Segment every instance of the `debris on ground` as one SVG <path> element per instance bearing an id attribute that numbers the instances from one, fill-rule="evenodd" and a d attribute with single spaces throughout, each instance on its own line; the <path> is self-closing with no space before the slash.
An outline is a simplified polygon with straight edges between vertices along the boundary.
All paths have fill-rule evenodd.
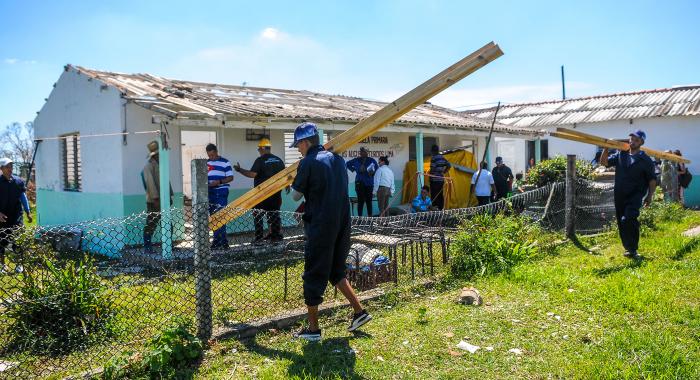
<path id="1" fill-rule="evenodd" d="M 516 348 L 512 348 L 507 351 L 516 355 L 522 355 L 523 351 L 520 349 Z"/>
<path id="2" fill-rule="evenodd" d="M 469 352 L 473 354 L 480 349 L 480 347 L 475 345 L 473 345 L 463 340 L 456 346 L 456 347 Z"/>
<path id="3" fill-rule="evenodd" d="M 479 306 L 483 304 L 483 300 L 479 293 L 477 289 L 472 287 L 468 288 L 464 288 L 462 289 L 459 297 L 458 302 L 465 305 L 475 305 Z"/>
<path id="4" fill-rule="evenodd" d="M 683 232 L 682 235 L 686 237 L 692 237 L 699 236 L 700 234 L 700 226 L 695 226 L 697 227 L 691 228 Z"/>
<path id="5" fill-rule="evenodd" d="M 3 372 L 11 369 L 18 366 L 19 364 L 19 362 L 2 361 L 0 359 L 0 372 Z"/>

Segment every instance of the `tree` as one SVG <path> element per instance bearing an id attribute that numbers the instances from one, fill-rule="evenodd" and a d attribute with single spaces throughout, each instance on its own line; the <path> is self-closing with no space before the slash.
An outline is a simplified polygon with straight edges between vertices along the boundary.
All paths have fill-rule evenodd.
<path id="1" fill-rule="evenodd" d="M 27 165 L 31 162 L 34 146 L 33 142 L 34 136 L 33 122 L 27 122 L 23 124 L 15 122 L 8 126 L 7 126 L 0 136 L 0 150 L 3 156 L 10 158 L 15 162 Z"/>

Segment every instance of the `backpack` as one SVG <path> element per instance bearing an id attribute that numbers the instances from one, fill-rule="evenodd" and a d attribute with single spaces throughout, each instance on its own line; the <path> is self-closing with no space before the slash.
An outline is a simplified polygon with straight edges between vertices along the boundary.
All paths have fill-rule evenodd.
<path id="1" fill-rule="evenodd" d="M 687 189 L 692 180 L 692 175 L 690 171 L 686 168 L 686 173 L 679 176 L 679 182 L 680 186 Z"/>

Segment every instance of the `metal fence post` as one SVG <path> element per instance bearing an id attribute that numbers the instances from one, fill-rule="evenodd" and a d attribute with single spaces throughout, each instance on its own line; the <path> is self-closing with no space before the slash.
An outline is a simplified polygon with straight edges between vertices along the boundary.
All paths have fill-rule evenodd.
<path id="1" fill-rule="evenodd" d="M 196 159 L 191 161 L 192 209 L 194 252 L 195 290 L 195 305 L 197 324 L 197 336 L 205 342 L 212 336 L 212 319 L 211 274 L 209 265 L 210 257 L 209 234 L 207 168 L 206 159 Z"/>
<path id="2" fill-rule="evenodd" d="M 576 189 L 576 155 L 567 155 L 566 178 L 565 187 L 565 231 L 566 237 L 571 239 L 575 238 L 575 227 L 576 205 L 575 199 Z"/>

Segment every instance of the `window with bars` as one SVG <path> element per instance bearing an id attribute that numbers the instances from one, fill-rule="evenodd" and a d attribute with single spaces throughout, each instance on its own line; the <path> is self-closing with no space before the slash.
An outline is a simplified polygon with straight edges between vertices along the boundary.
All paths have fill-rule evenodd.
<path id="1" fill-rule="evenodd" d="M 294 133 L 292 132 L 290 133 L 284 133 L 284 142 L 285 152 L 284 161 L 286 166 L 290 166 L 302 158 L 301 154 L 298 152 L 297 148 L 290 148 L 290 146 L 294 140 Z M 326 133 L 324 133 L 324 142 L 329 141 L 329 135 Z"/>
<path id="2" fill-rule="evenodd" d="M 81 191 L 82 173 L 81 165 L 80 142 L 79 134 L 75 133 L 76 134 L 65 135 L 61 140 L 61 157 L 63 177 L 63 185 L 64 191 Z"/>

